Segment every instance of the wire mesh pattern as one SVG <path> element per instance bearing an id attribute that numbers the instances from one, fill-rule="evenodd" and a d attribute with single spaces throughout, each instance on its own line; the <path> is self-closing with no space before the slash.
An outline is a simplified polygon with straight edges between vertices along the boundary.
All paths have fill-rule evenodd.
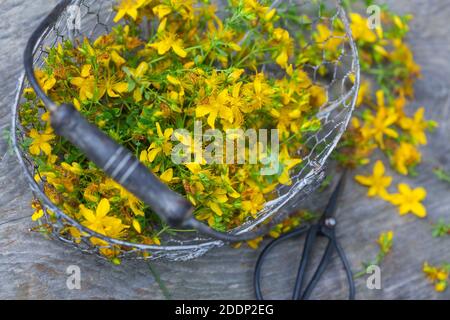
<path id="1" fill-rule="evenodd" d="M 277 190 L 277 198 L 267 203 L 254 219 L 231 231 L 235 233 L 242 233 L 256 228 L 269 219 L 274 224 L 281 222 L 287 214 L 298 209 L 303 199 L 320 185 L 324 177 L 326 162 L 345 130 L 350 119 L 356 101 L 359 84 L 359 65 L 356 47 L 352 39 L 348 21 L 344 10 L 338 1 L 305 0 L 274 1 L 272 6 L 280 10 L 284 8 L 296 8 L 300 17 L 295 24 L 287 21 L 284 26 L 290 33 L 301 32 L 305 40 L 299 45 L 303 51 L 314 46 L 323 48 L 321 61 L 304 65 L 304 69 L 310 76 L 314 84 L 320 85 L 326 92 L 326 102 L 321 106 L 318 116 L 322 124 L 321 129 L 307 137 L 305 150 L 299 150 L 298 155 L 304 161 L 293 170 L 291 186 L 280 186 Z M 23 98 L 23 90 L 29 86 L 24 76 L 19 81 L 15 103 L 13 107 L 13 146 L 35 197 L 41 202 L 45 215 L 45 221 L 53 237 L 76 247 L 85 252 L 94 253 L 104 258 L 104 250 L 120 250 L 120 258 L 188 260 L 202 255 L 212 248 L 222 246 L 224 242 L 205 238 L 195 233 L 166 238 L 161 245 L 147 245 L 127 242 L 116 239 L 112 239 L 96 233 L 82 225 L 52 203 L 45 193 L 45 176 L 38 183 L 34 178 L 39 172 L 27 149 L 21 147 L 25 137 L 25 129 L 21 127 L 18 114 Z M 44 32 L 34 53 L 34 67 L 40 69 L 44 64 L 49 49 L 64 41 L 86 38 L 92 40 L 103 34 L 110 32 L 115 14 L 114 7 L 116 0 L 72 0 L 53 25 Z M 321 43 L 317 42 L 313 32 L 319 24 L 324 25 L 331 31 L 330 36 Z M 325 49 L 327 42 L 339 40 L 339 44 L 332 55 Z M 67 230 L 75 226 L 81 233 L 81 238 L 73 239 Z M 105 247 L 94 246 L 90 240 L 93 236 L 108 243 Z M 334 32 L 335 25 L 340 25 L 344 32 Z M 326 69 L 326 76 L 320 71 Z"/>

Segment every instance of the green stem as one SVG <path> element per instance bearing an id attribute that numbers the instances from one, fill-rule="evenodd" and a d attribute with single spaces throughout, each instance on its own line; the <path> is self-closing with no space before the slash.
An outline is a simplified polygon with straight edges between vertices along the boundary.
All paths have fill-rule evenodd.
<path id="1" fill-rule="evenodd" d="M 153 276 L 155 280 L 158 284 L 166 300 L 170 300 L 172 299 L 171 295 L 166 286 L 162 280 L 159 273 L 155 267 L 149 262 L 147 262 L 149 269 Z"/>

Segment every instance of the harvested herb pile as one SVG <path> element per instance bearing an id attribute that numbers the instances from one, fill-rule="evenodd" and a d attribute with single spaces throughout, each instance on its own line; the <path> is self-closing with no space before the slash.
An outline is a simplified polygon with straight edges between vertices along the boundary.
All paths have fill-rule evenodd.
<path id="1" fill-rule="evenodd" d="M 217 230 L 229 230 L 256 216 L 279 184 L 291 185 L 290 170 L 302 162 L 296 153 L 304 143 L 304 133 L 318 131 L 321 125 L 315 114 L 326 101 L 326 91 L 313 83 L 303 68 L 303 64 L 320 59 L 324 50 L 330 55 L 336 55 L 332 50 L 341 44 L 341 39 L 334 40 L 331 48 L 327 43 L 329 36 L 325 34 L 330 26 L 320 25 L 316 44 L 305 51 L 298 49 L 304 42 L 303 33 L 292 34 L 281 26 L 288 21 L 294 24 L 299 17 L 289 8 L 277 10 L 256 1 L 230 1 L 223 18 L 218 18 L 216 6 L 198 1 L 139 1 L 123 0 L 117 7 L 115 22 L 122 22 L 110 32 L 92 41 L 85 39 L 79 43 L 65 42 L 50 50 L 45 66 L 36 73 L 45 92 L 57 103 L 70 102 L 89 120 L 131 151 L 153 172 L 173 190 L 182 194 L 196 207 L 195 216 Z M 171 232 L 150 209 L 119 185 L 107 177 L 73 146 L 54 134 L 49 124 L 49 115 L 31 88 L 25 90 L 27 101 L 20 110 L 21 123 L 28 131 L 27 147 L 38 165 L 37 181 L 44 181 L 45 192 L 54 203 L 85 226 L 105 236 L 146 244 L 159 244 L 162 232 Z M 208 164 L 192 143 L 191 135 L 176 138 L 193 150 L 192 163 L 175 164 L 170 157 L 175 146 L 172 138 L 176 129 L 184 129 L 193 134 L 195 121 L 202 121 L 203 131 L 210 129 L 278 129 L 280 142 L 278 170 L 270 175 L 260 175 L 261 164 Z M 65 231 L 76 240 L 80 238 L 80 231 L 69 226 Z M 35 202 L 36 212 L 33 218 L 37 219 L 44 214 L 39 204 Z M 252 152 L 256 145 L 246 145 L 246 153 Z M 93 244 L 104 245 L 103 240 L 92 238 Z M 105 255 L 115 255 L 110 249 L 102 249 Z"/>

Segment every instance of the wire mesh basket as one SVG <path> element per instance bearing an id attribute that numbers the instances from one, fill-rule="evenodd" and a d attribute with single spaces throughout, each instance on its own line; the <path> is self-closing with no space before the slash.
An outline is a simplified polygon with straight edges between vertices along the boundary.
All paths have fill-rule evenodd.
<path id="1" fill-rule="evenodd" d="M 303 32 L 306 42 L 297 45 L 304 49 L 318 44 L 313 32 L 319 24 L 327 26 L 331 31 L 330 35 L 319 44 L 323 49 L 321 61 L 304 65 L 313 82 L 326 90 L 326 101 L 321 107 L 317 116 L 323 125 L 319 131 L 309 135 L 306 142 L 310 147 L 306 155 L 300 151 L 298 155 L 302 157 L 302 164 L 293 169 L 292 179 L 293 183 L 289 186 L 280 186 L 277 190 L 277 197 L 265 205 L 256 218 L 231 231 L 232 234 L 243 234 L 260 226 L 270 220 L 272 224 L 279 223 L 290 213 L 298 209 L 302 200 L 315 190 L 323 180 L 326 163 L 346 128 L 356 102 L 359 85 L 359 66 L 356 46 L 352 39 L 349 24 L 345 11 L 339 1 L 300 0 L 272 1 L 271 5 L 279 10 L 295 8 L 302 19 L 297 19 L 298 25 L 286 23 L 285 27 L 291 32 Z M 83 251 L 104 256 L 98 250 L 120 248 L 120 257 L 177 260 L 188 260 L 202 255 L 212 248 L 222 246 L 224 242 L 205 237 L 199 234 L 179 235 L 167 237 L 161 245 L 148 245 L 128 242 L 103 236 L 85 227 L 54 204 L 45 193 L 44 186 L 45 177 L 38 183 L 34 177 L 40 174 L 27 149 L 22 147 L 26 133 L 19 120 L 20 107 L 23 102 L 24 89 L 30 86 L 24 75 L 19 81 L 15 103 L 13 107 L 12 135 L 14 148 L 34 195 L 40 202 L 44 210 L 46 223 L 52 236 L 66 243 L 71 244 Z M 56 19 L 41 35 L 34 52 L 34 68 L 43 67 L 50 48 L 68 39 L 72 41 L 86 37 L 92 40 L 110 31 L 114 21 L 116 0 L 72 0 L 65 3 Z M 327 53 L 326 44 L 338 38 L 340 43 L 332 56 Z M 81 239 L 74 239 L 65 231 L 68 226 L 77 228 L 81 233 Z M 105 247 L 94 246 L 90 240 L 92 236 L 107 242 Z M 340 25 L 341 31 L 334 34 L 333 29 L 336 25 Z M 220 9 L 222 1 L 217 1 Z M 327 70 L 326 75 L 319 70 Z"/>

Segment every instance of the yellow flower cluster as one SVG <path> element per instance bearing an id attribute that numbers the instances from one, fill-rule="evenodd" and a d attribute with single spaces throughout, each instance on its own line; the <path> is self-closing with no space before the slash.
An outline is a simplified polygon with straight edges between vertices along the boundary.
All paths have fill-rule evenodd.
<path id="1" fill-rule="evenodd" d="M 426 190 L 421 187 L 413 189 L 408 185 L 404 183 L 400 183 L 398 186 L 398 193 L 390 195 L 386 189 L 391 185 L 392 177 L 388 176 L 385 176 L 385 168 L 382 162 L 380 160 L 375 163 L 373 170 L 373 174 L 370 176 L 355 175 L 355 180 L 361 184 L 369 187 L 367 195 L 370 197 L 378 196 L 384 200 L 388 201 L 397 206 L 398 206 L 400 215 L 404 215 L 408 213 L 412 213 L 420 218 L 424 218 L 427 214 L 426 209 L 421 202 L 426 198 Z"/>
<path id="2" fill-rule="evenodd" d="M 344 164 L 352 167 L 366 164 L 370 162 L 369 157 L 376 150 L 383 152 L 388 158 L 392 167 L 401 175 L 415 174 L 414 168 L 421 162 L 421 154 L 418 147 L 427 143 L 426 131 L 434 128 L 438 125 L 433 121 L 428 121 L 424 119 L 425 110 L 422 106 L 412 116 L 408 116 L 406 108 L 408 98 L 412 98 L 414 93 L 412 85 L 420 75 L 420 69 L 414 61 L 412 53 L 403 40 L 409 29 L 407 23 L 412 17 L 399 17 L 387 11 L 383 11 L 382 18 L 382 25 L 373 30 L 369 29 L 365 19 L 355 13 L 351 14 L 351 27 L 355 38 L 362 51 L 362 68 L 367 74 L 362 84 L 357 103 L 358 108 L 351 123 L 351 127 L 342 144 L 341 152 L 337 157 Z M 376 161 L 371 176 L 356 175 L 355 180 L 369 188 L 368 193 L 369 197 L 377 196 L 399 207 L 399 213 L 402 215 L 410 212 L 422 218 L 426 216 L 426 209 L 421 202 L 426 198 L 426 190 L 422 188 L 411 189 L 407 184 L 402 183 L 398 185 L 398 193 L 389 195 L 387 188 L 392 184 L 392 177 L 385 175 L 385 169 L 382 161 Z M 381 87 L 372 97 L 371 92 L 371 87 L 376 86 Z"/>
<path id="3" fill-rule="evenodd" d="M 47 95 L 57 103 L 70 102 L 89 120 L 131 151 L 169 187 L 185 196 L 196 207 L 195 216 L 217 229 L 225 231 L 253 218 L 273 196 L 278 184 L 291 185 L 291 173 L 302 161 L 294 155 L 301 146 L 306 153 L 308 147 L 304 143 L 304 133 L 320 129 L 320 123 L 315 116 L 327 98 L 323 88 L 313 83 L 303 68 L 306 61 L 292 30 L 285 29 L 280 21 L 288 19 L 284 9 L 279 11 L 254 0 L 232 1 L 225 10 L 226 17 L 219 18 L 217 9 L 214 5 L 192 0 L 123 0 L 116 7 L 115 22 L 123 22 L 93 41 L 85 39 L 79 43 L 64 42 L 51 49 L 44 68 L 35 72 Z M 162 232 L 171 230 L 160 222 L 150 209 L 88 161 L 74 146 L 55 136 L 49 124 L 49 114 L 31 89 L 25 89 L 26 102 L 22 107 L 20 117 L 23 126 L 29 130 L 26 145 L 39 167 L 36 179 L 44 184 L 45 192 L 52 201 L 88 228 L 104 236 L 148 244 L 159 244 Z M 196 121 L 202 121 L 203 129 L 243 129 L 278 129 L 280 138 L 279 169 L 271 175 L 260 175 L 262 164 L 206 164 L 201 153 L 208 145 L 191 143 Z M 190 148 L 196 159 L 177 165 L 170 158 L 175 147 L 174 137 Z M 102 240 L 94 237 L 90 241 L 99 247 L 104 255 L 114 257 L 120 248 L 110 247 Z M 77 241 L 84 235 L 71 226 L 63 230 Z M 141 21 L 152 21 L 153 29 L 143 32 Z M 245 155 L 258 149 L 258 145 L 245 146 Z M 190 134 L 181 137 L 175 129 L 186 129 Z M 314 55 L 321 56 L 320 45 L 315 48 Z M 34 219 L 43 216 L 39 210 Z M 309 61 L 315 57 L 310 52 Z"/>
<path id="4" fill-rule="evenodd" d="M 442 266 L 438 267 L 429 265 L 426 261 L 423 266 L 423 271 L 430 282 L 433 283 L 437 292 L 442 292 L 446 290 L 449 282 L 450 264 L 445 264 Z"/>
<path id="5" fill-rule="evenodd" d="M 364 74 L 357 104 L 358 108 L 352 121 L 350 130 L 346 137 L 340 158 L 344 164 L 354 166 L 368 164 L 370 156 L 377 148 L 387 155 L 393 168 L 401 174 L 406 175 L 414 173 L 414 167 L 421 162 L 421 154 L 418 147 L 427 143 L 426 131 L 434 129 L 437 125 L 434 121 L 425 120 L 425 110 L 422 106 L 411 117 L 405 109 L 408 102 L 414 96 L 413 83 L 420 75 L 420 68 L 414 61 L 413 55 L 409 48 L 403 41 L 408 29 L 407 23 L 412 17 L 399 17 L 387 11 L 383 11 L 382 18 L 382 25 L 373 30 L 369 29 L 366 19 L 355 13 L 351 14 L 351 26 L 354 36 L 361 51 L 361 66 Z M 370 88 L 374 86 L 380 88 L 373 97 Z"/>
<path id="6" fill-rule="evenodd" d="M 379 235 L 379 238 L 377 242 L 379 246 L 380 250 L 380 255 L 384 256 L 383 257 L 388 254 L 391 250 L 393 245 L 393 241 L 394 233 L 391 229 L 390 231 L 384 232 Z"/>

